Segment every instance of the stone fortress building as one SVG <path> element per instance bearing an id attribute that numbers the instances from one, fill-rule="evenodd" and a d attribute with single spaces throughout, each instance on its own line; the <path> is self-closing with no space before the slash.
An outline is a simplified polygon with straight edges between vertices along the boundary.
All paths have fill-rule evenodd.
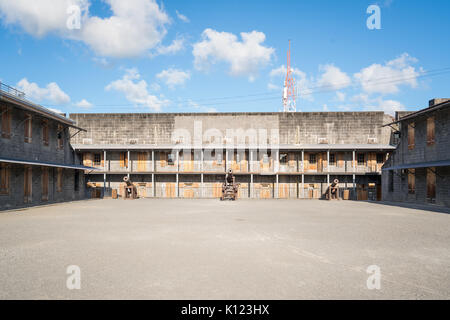
<path id="1" fill-rule="evenodd" d="M 115 189 L 119 191 L 124 175 L 129 176 L 136 185 L 140 197 L 189 198 L 218 198 L 221 194 L 221 188 L 227 169 L 233 169 L 239 184 L 239 197 L 263 199 L 272 198 L 308 199 L 324 197 L 330 181 L 339 178 L 342 196 L 349 199 L 371 200 L 381 200 L 381 168 L 390 154 L 395 148 L 392 144 L 392 130 L 382 124 L 392 122 L 393 118 L 381 112 L 314 112 L 310 113 L 203 113 L 155 114 L 71 114 L 70 118 L 79 126 L 87 129 L 72 139 L 72 144 L 83 164 L 98 169 L 88 172 L 87 179 L 107 196 Z"/>
<path id="2" fill-rule="evenodd" d="M 76 155 L 70 144 L 69 127 L 76 133 L 82 130 L 71 120 L 25 99 L 25 95 L 21 92 L 0 82 L 0 112 L 1 116 L 0 127 L 0 210 L 68 201 L 84 199 L 86 196 L 84 178 L 84 172 L 86 168 L 80 165 Z"/>
<path id="3" fill-rule="evenodd" d="M 450 99 L 434 99 L 429 102 L 429 107 L 416 112 L 406 112 L 398 113 L 396 121 L 386 125 L 395 126 L 399 129 L 400 140 L 396 149 L 383 168 L 383 200 L 406 202 L 420 204 L 435 204 L 450 207 Z"/>
<path id="4" fill-rule="evenodd" d="M 226 172 L 231 169 L 234 173 L 239 187 L 238 197 L 242 199 L 325 199 L 331 181 L 339 179 L 340 198 L 352 200 L 381 200 L 450 205 L 449 176 L 449 101 L 444 99 L 431 100 L 429 108 L 415 112 L 399 112 L 396 119 L 381 112 L 298 112 L 276 113 L 187 113 L 71 114 L 68 118 L 27 100 L 24 94 L 4 84 L 0 84 L 0 210 L 121 194 L 124 176 L 130 178 L 142 198 L 219 198 Z"/>

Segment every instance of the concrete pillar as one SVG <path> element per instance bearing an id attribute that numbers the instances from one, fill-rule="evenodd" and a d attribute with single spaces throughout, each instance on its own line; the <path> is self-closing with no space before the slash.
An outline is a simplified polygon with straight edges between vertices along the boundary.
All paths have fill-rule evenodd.
<path id="1" fill-rule="evenodd" d="M 249 149 L 249 172 L 252 172 L 253 166 L 253 150 Z"/>
<path id="2" fill-rule="evenodd" d="M 180 160 L 179 162 L 180 155 L 179 157 L 179 150 L 177 150 L 176 153 L 177 168 L 176 177 L 176 195 L 177 199 L 179 196 L 179 168 L 180 170 L 179 164 Z"/>
<path id="3" fill-rule="evenodd" d="M 228 148 L 226 148 L 225 153 L 225 172 L 227 172 L 228 168 L 228 153 L 229 155 L 228 150 Z"/>
<path id="4" fill-rule="evenodd" d="M 104 172 L 103 183 L 103 195 L 105 195 L 106 189 L 106 179 L 107 165 L 106 154 L 106 150 L 104 150 L 103 153 L 103 162 L 104 166 L 103 168 Z"/>
<path id="5" fill-rule="evenodd" d="M 176 176 L 176 196 L 178 199 L 179 195 L 179 174 L 177 171 Z"/>
<path id="6" fill-rule="evenodd" d="M 204 175 L 205 174 L 201 173 L 201 195 L 200 193 L 201 198 L 204 198 Z"/>
<path id="7" fill-rule="evenodd" d="M 356 158 L 356 152 L 357 151 L 353 150 L 352 157 L 352 164 L 353 172 L 357 171 L 356 170 L 356 162 L 355 164 Z"/>
<path id="8" fill-rule="evenodd" d="M 156 197 L 156 188 L 155 179 L 155 175 L 156 174 L 152 173 L 152 196 L 155 197 Z"/>
<path id="9" fill-rule="evenodd" d="M 301 167 L 301 171 L 304 172 L 304 150 L 302 150 L 302 156 Z"/>
<path id="10" fill-rule="evenodd" d="M 152 150 L 152 172 L 155 172 L 156 165 L 155 162 L 155 152 L 156 151 Z"/>
<path id="11" fill-rule="evenodd" d="M 152 150 L 152 193 L 153 197 L 156 197 L 156 189 L 155 178 L 155 174 L 154 174 L 156 166 L 155 161 L 155 152 L 156 151 Z"/>
<path id="12" fill-rule="evenodd" d="M 330 166 L 330 152 L 331 151 L 327 150 L 327 173 L 328 171 L 327 178 L 327 185 L 331 184 L 330 183 L 330 173 L 329 175 L 330 169 L 329 170 Z"/>
<path id="13" fill-rule="evenodd" d="M 301 177 L 301 192 L 302 198 L 305 198 L 304 191 L 305 190 L 304 187 L 304 174 L 302 174 Z"/>
<path id="14" fill-rule="evenodd" d="M 131 155 L 130 151 L 128 149 L 127 153 L 128 165 L 128 172 L 131 172 L 132 170 L 132 164 L 130 155 Z"/>
<path id="15" fill-rule="evenodd" d="M 105 197 L 106 191 L 106 173 L 104 173 L 103 178 L 103 194 Z"/>
<path id="16" fill-rule="evenodd" d="M 356 152 L 357 151 L 353 150 L 352 162 L 353 174 L 353 192 L 354 200 L 357 200 L 356 191 L 356 181 L 355 183 L 356 177 L 355 173 L 356 171 L 356 164 L 355 162 Z"/>
<path id="17" fill-rule="evenodd" d="M 275 194 L 275 198 L 278 199 L 279 197 L 279 176 L 280 175 L 276 174 L 276 179 Z"/>
<path id="18" fill-rule="evenodd" d="M 250 198 L 253 198 L 254 196 L 254 191 L 253 178 L 253 174 L 251 174 L 250 177 Z"/>

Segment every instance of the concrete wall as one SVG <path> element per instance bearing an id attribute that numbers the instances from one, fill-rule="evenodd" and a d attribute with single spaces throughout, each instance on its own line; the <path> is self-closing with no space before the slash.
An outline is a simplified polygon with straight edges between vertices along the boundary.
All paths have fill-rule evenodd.
<path id="1" fill-rule="evenodd" d="M 393 118 L 380 112 L 305 112 L 303 113 L 212 113 L 204 114 L 200 113 L 172 114 L 71 114 L 70 118 L 76 121 L 77 125 L 87 129 L 88 133 L 79 133 L 73 140 L 73 144 L 106 144 L 111 145 L 130 144 L 167 144 L 176 143 L 171 138 L 173 132 L 184 135 L 191 139 L 192 144 L 198 136 L 206 146 L 212 143 L 221 144 L 225 141 L 237 143 L 250 143 L 249 136 L 264 128 L 268 136 L 266 141 L 277 143 L 271 137 L 272 130 L 279 131 L 279 144 L 316 144 L 320 143 L 339 144 L 389 144 L 391 137 L 391 128 L 381 128 L 384 123 L 392 122 Z"/>

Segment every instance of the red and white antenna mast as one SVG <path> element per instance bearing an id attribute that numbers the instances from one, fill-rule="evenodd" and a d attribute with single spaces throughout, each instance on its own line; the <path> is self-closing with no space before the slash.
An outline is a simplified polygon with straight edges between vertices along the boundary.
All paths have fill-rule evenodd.
<path id="1" fill-rule="evenodd" d="M 292 73 L 290 57 L 290 39 L 289 42 L 289 49 L 287 55 L 287 73 L 286 78 L 284 83 L 283 96 L 283 102 L 284 112 L 296 112 L 296 95 L 295 80 Z"/>

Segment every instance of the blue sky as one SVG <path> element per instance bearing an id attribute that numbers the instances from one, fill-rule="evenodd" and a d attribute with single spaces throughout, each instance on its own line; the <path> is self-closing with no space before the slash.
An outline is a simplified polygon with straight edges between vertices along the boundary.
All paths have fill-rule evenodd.
<path id="1" fill-rule="evenodd" d="M 292 41 L 292 65 L 300 96 L 297 101 L 297 109 L 303 111 L 348 111 L 383 110 L 388 113 L 403 109 L 412 110 L 427 106 L 428 100 L 435 97 L 449 97 L 448 82 L 450 78 L 450 44 L 448 40 L 450 22 L 446 14 L 450 9 L 450 1 L 415 1 L 399 0 L 367 1 L 362 0 L 332 1 L 319 0 L 299 1 L 206 1 L 94 0 L 37 0 L 31 4 L 28 0 L 0 0 L 1 81 L 25 91 L 31 100 L 64 112 L 232 112 L 278 111 L 282 108 L 281 99 L 288 41 Z M 365 12 L 372 3 L 378 5 L 381 11 L 381 29 L 369 30 L 365 21 L 372 15 Z M 74 5 L 80 8 L 80 29 L 67 29 L 67 20 L 73 16 L 66 9 Z"/>

